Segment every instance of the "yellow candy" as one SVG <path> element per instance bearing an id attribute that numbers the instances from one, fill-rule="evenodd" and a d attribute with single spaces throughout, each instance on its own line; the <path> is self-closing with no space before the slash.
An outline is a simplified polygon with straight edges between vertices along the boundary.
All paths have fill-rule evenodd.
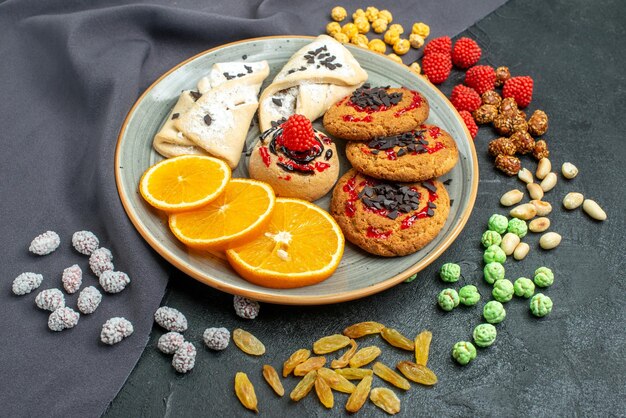
<path id="1" fill-rule="evenodd" d="M 372 29 L 377 33 L 383 33 L 386 29 L 387 31 L 388 21 L 383 18 L 379 18 L 372 22 Z"/>
<path id="2" fill-rule="evenodd" d="M 369 8 L 368 6 L 365 12 L 365 15 L 370 23 L 371 22 L 372 22 L 378 18 L 379 11 L 376 7 L 370 6 Z"/>
<path id="3" fill-rule="evenodd" d="M 353 20 L 355 20 L 359 17 L 365 17 L 365 13 L 363 9 L 359 8 L 360 9 L 356 9 L 356 10 L 352 15 Z"/>
<path id="4" fill-rule="evenodd" d="M 386 45 L 382 40 L 378 39 L 371 39 L 373 40 L 369 41 L 368 48 L 372 51 L 385 54 L 386 50 Z"/>
<path id="5" fill-rule="evenodd" d="M 423 46 L 424 42 L 424 38 L 418 34 L 412 33 L 409 37 L 409 41 L 412 48 L 418 49 Z"/>
<path id="6" fill-rule="evenodd" d="M 402 59 L 397 55 L 393 53 L 389 54 L 388 53 L 387 57 L 394 61 L 398 63 L 403 64 Z"/>
<path id="7" fill-rule="evenodd" d="M 421 72 L 421 68 L 417 61 L 413 63 L 409 66 L 409 69 L 413 72 L 417 74 L 420 74 Z"/>
<path id="8" fill-rule="evenodd" d="M 370 24 L 367 19 L 363 16 L 359 17 L 354 20 L 354 24 L 355 24 L 359 33 L 362 34 L 369 32 L 370 28 Z"/>
<path id="9" fill-rule="evenodd" d="M 340 6 L 335 6 L 331 11 L 331 15 L 332 19 L 338 22 L 342 21 L 343 20 L 347 17 L 347 13 L 346 9 Z"/>
<path id="10" fill-rule="evenodd" d="M 337 32 L 339 33 L 335 33 L 334 36 L 335 40 L 336 40 L 341 43 L 347 43 L 351 40 L 350 39 L 346 34 L 342 32 Z"/>
<path id="11" fill-rule="evenodd" d="M 326 31 L 328 35 L 333 36 L 337 33 L 341 33 L 341 25 L 337 22 L 332 22 L 328 23 L 326 27 Z"/>
<path id="12" fill-rule="evenodd" d="M 401 38 L 396 41 L 393 45 L 393 49 L 395 53 L 399 55 L 403 55 L 407 53 L 410 49 L 410 42 L 406 39 Z"/>
<path id="13" fill-rule="evenodd" d="M 358 34 L 353 37 L 350 40 L 351 43 L 364 48 L 368 48 L 368 38 L 363 34 Z"/>
<path id="14" fill-rule="evenodd" d="M 357 34 L 358 34 L 358 30 L 356 25 L 353 23 L 347 23 L 342 27 L 341 32 L 344 33 L 350 39 Z"/>
<path id="15" fill-rule="evenodd" d="M 390 30 L 396 30 L 399 34 L 403 34 L 404 32 L 404 28 L 399 24 L 394 24 L 389 27 Z"/>
<path id="16" fill-rule="evenodd" d="M 394 45 L 398 39 L 399 39 L 400 35 L 396 30 L 389 29 L 385 33 L 383 38 L 385 43 L 389 44 L 390 45 Z"/>
<path id="17" fill-rule="evenodd" d="M 383 10 L 379 11 L 378 17 L 379 19 L 382 18 L 386 20 L 388 22 L 386 23 L 391 23 L 393 21 L 393 17 L 390 11 L 386 10 Z"/>
<path id="18" fill-rule="evenodd" d="M 422 37 L 422 38 L 426 38 L 429 36 L 430 32 L 430 27 L 422 22 L 418 22 L 420 23 L 414 23 L 412 27 L 412 33 L 416 34 Z"/>

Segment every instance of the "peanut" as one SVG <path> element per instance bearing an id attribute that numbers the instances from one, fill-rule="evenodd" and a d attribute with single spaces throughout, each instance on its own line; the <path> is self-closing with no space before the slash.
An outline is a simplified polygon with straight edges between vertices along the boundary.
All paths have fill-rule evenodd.
<path id="1" fill-rule="evenodd" d="M 501 248 L 507 256 L 512 255 L 516 247 L 520 244 L 520 239 L 518 235 L 508 232 L 510 233 L 505 234 L 501 242 Z"/>
<path id="2" fill-rule="evenodd" d="M 547 230 L 550 226 L 550 221 L 548 218 L 544 217 L 540 217 L 531 221 L 528 226 L 529 230 L 536 233 L 539 232 L 543 232 Z"/>
<path id="3" fill-rule="evenodd" d="M 558 233 L 554 232 L 548 232 L 541 236 L 539 241 L 540 247 L 546 250 L 549 250 L 555 248 L 560 244 L 562 237 Z"/>
<path id="4" fill-rule="evenodd" d="M 529 183 L 533 183 L 533 176 L 530 170 L 526 169 L 527 168 L 522 168 L 518 173 L 518 178 L 528 184 Z"/>
<path id="5" fill-rule="evenodd" d="M 521 260 L 525 258 L 529 252 L 530 248 L 529 244 L 522 242 L 520 242 L 515 249 L 513 253 L 513 256 L 515 260 Z"/>
<path id="6" fill-rule="evenodd" d="M 551 172 L 546 175 L 546 176 L 542 181 L 540 184 L 541 187 L 544 192 L 547 192 L 551 190 L 555 187 L 557 181 L 557 177 L 555 173 Z"/>
<path id="7" fill-rule="evenodd" d="M 514 189 L 509 191 L 502 195 L 500 202 L 503 206 L 511 206 L 518 203 L 522 200 L 524 196 L 523 192 L 517 189 Z"/>
<path id="8" fill-rule="evenodd" d="M 585 199 L 583 203 L 583 210 L 592 218 L 601 221 L 607 220 L 607 216 L 604 210 L 594 201 L 589 199 Z"/>
<path id="9" fill-rule="evenodd" d="M 566 162 L 562 164 L 562 172 L 563 176 L 567 179 L 572 179 L 577 176 L 578 172 L 578 168 L 574 165 L 572 163 Z"/>
<path id="10" fill-rule="evenodd" d="M 583 194 L 575 192 L 570 192 L 564 197 L 563 201 L 563 205 L 566 209 L 571 210 L 578 208 L 583 202 L 584 198 Z"/>
<path id="11" fill-rule="evenodd" d="M 543 179 L 550 173 L 552 168 L 550 160 L 547 158 L 541 158 L 539 161 L 536 172 L 536 177 L 539 179 Z"/>
<path id="12" fill-rule="evenodd" d="M 519 205 L 514 208 L 510 211 L 510 216 L 524 220 L 529 220 L 536 216 L 537 210 L 535 206 L 529 202 L 525 204 Z"/>
<path id="13" fill-rule="evenodd" d="M 544 194 L 543 190 L 539 184 L 535 183 L 528 183 L 527 186 L 528 191 L 531 198 L 531 199 L 540 200 L 543 198 Z"/>
<path id="14" fill-rule="evenodd" d="M 539 216 L 545 216 L 552 212 L 552 207 L 550 203 L 548 202 L 543 201 L 539 200 L 531 200 L 530 202 L 536 209 L 536 215 Z"/>

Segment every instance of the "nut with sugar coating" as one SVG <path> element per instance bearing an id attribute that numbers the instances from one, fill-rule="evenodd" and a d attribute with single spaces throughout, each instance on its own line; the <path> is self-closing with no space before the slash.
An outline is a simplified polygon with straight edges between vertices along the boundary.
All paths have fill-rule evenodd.
<path id="1" fill-rule="evenodd" d="M 562 172 L 563 176 L 567 179 L 572 179 L 577 176 L 578 172 L 578 168 L 573 164 L 569 162 L 565 162 L 562 166 Z"/>

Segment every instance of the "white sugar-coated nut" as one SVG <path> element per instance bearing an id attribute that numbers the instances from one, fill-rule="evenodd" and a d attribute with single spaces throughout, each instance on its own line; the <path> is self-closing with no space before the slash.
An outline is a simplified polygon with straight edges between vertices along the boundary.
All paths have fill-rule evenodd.
<path id="1" fill-rule="evenodd" d="M 102 247 L 95 250 L 91 255 L 89 259 L 89 264 L 91 269 L 94 274 L 98 277 L 105 271 L 112 270 L 114 269 L 113 261 L 113 257 L 111 251 L 106 248 Z"/>
<path id="2" fill-rule="evenodd" d="M 592 218 L 596 220 L 603 221 L 607 219 L 607 216 L 604 210 L 600 207 L 598 203 L 590 199 L 585 199 L 583 203 L 583 208 L 584 212 L 588 214 Z"/>
<path id="3" fill-rule="evenodd" d="M 98 289 L 93 286 L 88 286 L 81 291 L 78 297 L 77 306 L 80 312 L 84 314 L 90 314 L 94 312 L 98 307 L 102 299 L 102 295 Z"/>
<path id="4" fill-rule="evenodd" d="M 537 233 L 546 231 L 550 226 L 550 222 L 549 218 L 543 217 L 539 217 L 535 219 L 534 219 L 529 223 L 528 228 L 531 232 L 533 232 Z"/>
<path id="5" fill-rule="evenodd" d="M 583 194 L 576 192 L 570 192 L 564 197 L 563 201 L 563 205 L 566 209 L 571 210 L 578 208 L 582 203 L 583 205 L 584 198 Z"/>
<path id="6" fill-rule="evenodd" d="M 249 319 L 254 319 L 258 316 L 260 309 L 260 304 L 256 301 L 240 296 L 236 295 L 233 300 L 233 304 L 237 315 L 242 318 Z"/>
<path id="7" fill-rule="evenodd" d="M 511 255 L 520 242 L 520 237 L 516 234 L 509 232 L 503 236 L 501 243 L 501 248 L 507 256 Z"/>
<path id="8" fill-rule="evenodd" d="M 523 192 L 517 189 L 513 189 L 503 194 L 500 200 L 500 203 L 504 206 L 510 206 L 514 205 L 518 203 L 522 200 L 524 196 Z"/>
<path id="9" fill-rule="evenodd" d="M 531 199 L 540 200 L 544 197 L 544 193 L 540 185 L 536 183 L 530 183 L 526 185 Z"/>
<path id="10" fill-rule="evenodd" d="M 540 237 L 539 243 L 541 248 L 548 250 L 555 248 L 560 244 L 562 237 L 558 233 L 554 232 L 548 232 Z"/>
<path id="11" fill-rule="evenodd" d="M 529 169 L 523 168 L 518 172 L 518 178 L 524 182 L 527 183 L 533 183 L 533 176 Z"/>
<path id="12" fill-rule="evenodd" d="M 541 187 L 544 192 L 548 192 L 554 188 L 557 182 L 557 177 L 555 173 L 551 172 L 546 175 L 546 176 L 542 181 L 540 184 Z"/>
<path id="13" fill-rule="evenodd" d="M 68 294 L 72 294 L 76 292 L 80 287 L 82 283 L 82 271 L 80 267 L 76 264 L 75 264 L 63 270 L 62 281 L 64 288 Z"/>
<path id="14" fill-rule="evenodd" d="M 52 312 L 60 308 L 65 307 L 65 301 L 63 293 L 59 289 L 54 288 L 42 290 L 36 297 L 35 302 L 38 308 L 45 310 L 52 311 Z"/>
<path id="15" fill-rule="evenodd" d="M 72 244 L 75 249 L 80 253 L 86 255 L 91 255 L 99 246 L 99 241 L 95 234 L 89 231 L 78 231 L 73 234 L 72 239 Z"/>
<path id="16" fill-rule="evenodd" d="M 208 328 L 204 331 L 203 335 L 203 339 L 208 348 L 215 350 L 222 350 L 226 349 L 229 343 L 230 337 L 230 332 L 226 328 L 220 327 L 222 328 Z"/>
<path id="17" fill-rule="evenodd" d="M 529 220 L 536 216 L 537 212 L 536 213 L 536 208 L 532 203 L 522 204 L 517 206 L 510 211 L 510 216 L 524 220 Z"/>
<path id="18" fill-rule="evenodd" d="M 126 273 L 117 271 L 107 270 L 100 275 L 99 282 L 102 288 L 108 293 L 118 293 L 124 290 L 126 286 L 130 283 L 130 279 Z"/>
<path id="19" fill-rule="evenodd" d="M 29 247 L 29 251 L 35 254 L 40 255 L 46 255 L 51 253 L 57 249 L 60 244 L 60 239 L 57 233 L 53 231 L 46 231 L 33 239 Z"/>
<path id="20" fill-rule="evenodd" d="M 539 161 L 536 172 L 536 177 L 541 180 L 545 178 L 552 170 L 551 161 L 547 158 L 543 158 L 539 160 Z"/>
<path id="21" fill-rule="evenodd" d="M 569 162 L 565 162 L 562 166 L 562 171 L 561 169 L 563 176 L 567 179 L 572 179 L 577 176 L 578 172 L 578 168 L 573 164 Z"/>
<path id="22" fill-rule="evenodd" d="M 530 248 L 529 244 L 528 244 L 524 242 L 520 242 L 515 249 L 513 253 L 513 256 L 515 260 L 521 260 L 525 258 L 529 252 Z"/>
<path id="23" fill-rule="evenodd" d="M 552 207 L 550 203 L 545 201 L 537 200 L 531 200 L 530 202 L 536 209 L 536 215 L 538 216 L 542 216 L 542 217 L 547 215 L 552 212 Z"/>
<path id="24" fill-rule="evenodd" d="M 132 323 L 123 317 L 112 317 L 103 324 L 100 337 L 101 341 L 105 344 L 112 345 L 116 344 L 132 334 L 134 330 Z"/>
<path id="25" fill-rule="evenodd" d="M 178 350 L 185 340 L 183 335 L 177 332 L 168 332 L 160 337 L 157 344 L 157 348 L 162 352 L 169 355 L 174 354 Z"/>
<path id="26" fill-rule="evenodd" d="M 80 317 L 79 313 L 68 307 L 63 307 L 56 310 L 50 314 L 48 321 L 48 327 L 53 331 L 61 331 L 65 329 L 73 328 L 77 324 Z"/>
<path id="27" fill-rule="evenodd" d="M 195 364 L 196 352 L 195 346 L 189 342 L 184 342 L 181 346 L 175 353 L 172 360 L 172 365 L 177 372 L 182 373 L 186 373 L 193 369 Z"/>
<path id="28" fill-rule="evenodd" d="M 157 309 L 154 315 L 155 322 L 165 329 L 169 331 L 183 332 L 187 330 L 188 324 L 186 317 L 181 312 L 176 309 L 164 306 Z"/>
<path id="29" fill-rule="evenodd" d="M 18 295 L 22 295 L 27 294 L 38 288 L 41 284 L 43 280 L 43 275 L 31 272 L 26 272 L 22 273 L 15 278 L 12 284 L 12 290 L 14 294 Z"/>

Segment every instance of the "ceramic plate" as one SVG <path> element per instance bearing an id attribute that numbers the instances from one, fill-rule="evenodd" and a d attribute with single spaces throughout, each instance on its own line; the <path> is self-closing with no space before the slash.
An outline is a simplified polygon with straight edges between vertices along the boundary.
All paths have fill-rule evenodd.
<path id="1" fill-rule="evenodd" d="M 204 283 L 226 292 L 268 302 L 287 304 L 319 304 L 340 302 L 360 298 L 381 291 L 401 282 L 433 262 L 453 242 L 464 226 L 472 210 L 478 185 L 478 169 L 476 153 L 470 136 L 461 118 L 443 94 L 428 81 L 382 55 L 348 45 L 349 49 L 369 75 L 369 81 L 373 85 L 405 86 L 420 91 L 429 101 L 431 110 L 428 122 L 440 126 L 453 136 L 459 148 L 460 159 L 456 167 L 440 180 L 451 180 L 447 188 L 453 203 L 447 223 L 436 239 L 417 253 L 399 258 L 384 258 L 371 255 L 347 242 L 343 258 L 335 274 L 321 284 L 295 289 L 270 289 L 254 285 L 240 278 L 229 266 L 228 262 L 220 255 L 192 251 L 175 239 L 168 227 L 165 215 L 146 204 L 138 192 L 138 183 L 143 171 L 163 158 L 152 149 L 153 138 L 183 89 L 195 89 L 196 82 L 208 72 L 214 63 L 228 61 L 249 61 L 268 60 L 271 72 L 263 88 L 299 48 L 311 42 L 312 37 L 268 37 L 247 40 L 225 45 L 199 54 L 176 66 L 161 77 L 147 89 L 130 110 L 120 131 L 115 158 L 117 188 L 124 207 L 133 224 L 149 244 L 168 261 L 187 274 Z M 239 166 L 233 173 L 234 177 L 247 177 L 247 160 L 244 155 Z M 251 128 L 247 138 L 247 149 L 257 140 L 259 133 L 256 125 Z M 324 209 L 328 209 L 331 194 L 315 202 Z M 350 166 L 344 155 L 340 155 L 343 174 Z M 337 149 L 344 150 L 343 141 L 337 140 Z M 321 122 L 317 121 L 314 126 L 321 129 Z"/>

